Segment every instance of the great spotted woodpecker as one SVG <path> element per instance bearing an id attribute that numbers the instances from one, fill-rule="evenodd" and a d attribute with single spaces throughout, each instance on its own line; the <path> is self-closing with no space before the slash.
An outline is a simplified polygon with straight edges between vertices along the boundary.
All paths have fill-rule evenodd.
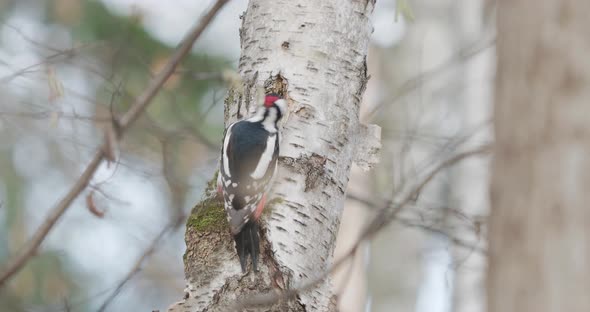
<path id="1" fill-rule="evenodd" d="M 270 189 L 275 172 L 279 153 L 280 134 L 278 130 L 277 123 L 286 112 L 287 106 L 286 101 L 275 94 L 265 95 L 264 105 L 259 108 L 254 116 L 231 124 L 227 127 L 224 135 L 218 179 L 218 192 L 222 193 L 226 214 L 235 243 L 242 271 L 246 272 L 247 255 L 251 256 L 253 270 L 258 271 L 257 264 L 260 250 L 259 245 L 258 222 L 266 200 L 266 194 Z"/>

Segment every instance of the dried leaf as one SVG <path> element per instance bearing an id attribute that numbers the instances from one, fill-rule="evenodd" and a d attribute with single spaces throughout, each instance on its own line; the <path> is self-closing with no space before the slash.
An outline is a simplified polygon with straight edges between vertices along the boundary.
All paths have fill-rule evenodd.
<path id="1" fill-rule="evenodd" d="M 99 210 L 96 206 L 94 201 L 93 196 L 94 192 L 92 191 L 87 195 L 86 200 L 87 207 L 88 209 L 91 213 L 99 218 L 103 218 L 104 216 L 104 211 Z"/>

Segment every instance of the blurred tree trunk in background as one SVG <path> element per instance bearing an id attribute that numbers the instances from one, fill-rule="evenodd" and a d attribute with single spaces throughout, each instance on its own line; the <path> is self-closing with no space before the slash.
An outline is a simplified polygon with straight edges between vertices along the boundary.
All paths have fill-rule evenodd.
<path id="1" fill-rule="evenodd" d="M 187 223 L 185 269 L 188 286 L 184 300 L 172 307 L 170 311 L 226 311 L 244 299 L 251 299 L 262 292 L 272 293 L 296 287 L 324 273 L 331 262 L 352 161 L 366 168 L 374 161 L 379 147 L 379 127 L 368 127 L 359 123 L 359 105 L 367 82 L 366 67 L 367 48 L 372 27 L 369 19 L 375 1 L 251 0 L 243 18 L 240 34 L 242 52 L 238 71 L 244 81 L 243 88 L 231 88 L 226 103 L 226 124 L 248 116 L 253 111 L 256 101 L 261 95 L 260 87 L 282 94 L 288 99 L 290 112 L 285 118 L 279 171 L 267 208 L 270 212 L 263 217 L 263 229 L 260 272 L 242 277 L 233 242 L 224 223 L 223 210 L 210 193 L 197 207 Z M 311 289 L 298 294 L 294 300 L 273 305 L 270 311 L 335 311 L 334 295 L 328 280 Z M 211 218 L 219 218 L 220 226 L 211 225 Z"/>
<path id="2" fill-rule="evenodd" d="M 590 49 L 590 2 L 586 0 L 558 0 L 531 1 L 516 0 L 512 1 L 498 1 L 498 68 L 496 82 L 495 130 L 496 142 L 492 171 L 490 235 L 490 261 L 488 281 L 489 312 L 532 311 L 590 311 L 590 210 L 588 206 L 590 202 L 590 121 L 590 62 L 588 56 Z"/>

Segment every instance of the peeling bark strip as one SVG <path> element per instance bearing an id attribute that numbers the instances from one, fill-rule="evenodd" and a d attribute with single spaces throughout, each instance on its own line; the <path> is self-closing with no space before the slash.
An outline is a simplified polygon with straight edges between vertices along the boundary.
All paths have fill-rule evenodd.
<path id="1" fill-rule="evenodd" d="M 369 18 L 374 6 L 374 1 L 308 0 L 251 0 L 244 16 L 240 35 L 242 51 L 238 68 L 244 82 L 242 89 L 232 88 L 227 95 L 225 115 L 226 124 L 248 116 L 252 111 L 258 98 L 271 91 L 280 94 L 289 101 L 289 111 L 283 123 L 280 168 L 270 197 L 276 199 L 263 217 L 260 273 L 242 276 L 229 232 L 198 228 L 202 218 L 193 214 L 187 226 L 185 268 L 188 286 L 186 299 L 172 307 L 169 311 L 230 311 L 237 300 L 263 292 L 291 289 L 326 270 L 331 261 L 344 201 L 344 195 L 352 161 L 359 161 L 366 169 L 375 163 L 379 147 L 380 128 L 373 126 L 367 127 L 359 124 L 359 105 L 367 80 L 365 57 L 372 28 Z M 263 311 L 335 311 L 335 302 L 329 280 L 318 287 L 298 295 L 296 300 L 280 303 L 272 307 L 265 307 Z M 199 210 L 216 208 L 210 196 L 200 204 Z"/>

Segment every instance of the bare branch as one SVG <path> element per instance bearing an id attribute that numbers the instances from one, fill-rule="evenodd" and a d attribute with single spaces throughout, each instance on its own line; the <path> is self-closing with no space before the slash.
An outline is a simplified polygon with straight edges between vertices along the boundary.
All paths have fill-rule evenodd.
<path id="1" fill-rule="evenodd" d="M 20 76 L 33 71 L 37 68 L 43 65 L 50 64 L 55 61 L 63 57 L 68 58 L 72 56 L 76 52 L 83 49 L 93 47 L 99 45 L 99 43 L 91 43 L 87 44 L 84 44 L 60 51 L 48 56 L 43 60 L 39 62 L 17 70 L 11 74 L 5 76 L 0 78 L 0 84 L 7 83 Z"/>
<path id="2" fill-rule="evenodd" d="M 486 255 L 487 254 L 487 250 L 476 245 L 479 242 L 468 242 L 464 240 L 454 236 L 449 235 L 445 230 L 408 219 L 404 218 L 397 218 L 396 221 L 403 225 L 407 227 L 413 227 L 418 228 L 424 230 L 428 232 L 435 233 L 443 235 L 450 240 L 453 245 L 467 249 Z"/>
<path id="3" fill-rule="evenodd" d="M 48 50 L 52 52 L 58 53 L 63 52 L 59 49 L 54 47 L 36 40 L 31 37 L 18 27 L 8 23 L 4 22 L 0 24 L 0 25 L 4 26 L 10 29 L 16 33 L 23 39 L 32 45 L 38 47 Z"/>
<path id="4" fill-rule="evenodd" d="M 441 234 L 445 236 L 456 246 L 472 250 L 486 255 L 488 251 L 476 245 L 479 241 L 473 242 L 469 242 L 450 234 L 447 229 L 442 228 L 426 224 L 422 221 L 420 221 L 409 218 L 399 216 L 393 220 L 407 227 L 416 228 L 433 233 Z M 366 206 L 371 209 L 379 209 L 380 205 L 375 202 L 352 194 L 348 194 L 347 199 L 356 201 Z M 449 207 L 436 207 L 436 209 L 445 209 L 457 215 L 457 217 L 464 219 L 469 219 L 468 216 L 458 209 L 454 209 Z M 469 221 L 473 223 L 473 230 L 479 238 L 480 233 L 478 227 L 479 221 Z"/>
<path id="5" fill-rule="evenodd" d="M 63 199 L 52 209 L 46 219 L 16 256 L 9 261 L 0 274 L 0 287 L 4 286 L 8 279 L 20 270 L 35 253 L 48 234 L 74 200 L 86 187 L 100 164 L 106 155 L 107 147 L 105 142 L 98 150 L 78 180 Z M 167 80 L 174 72 L 176 68 L 181 61 L 190 51 L 194 43 L 200 36 L 217 13 L 225 4 L 229 0 L 218 0 L 201 20 L 190 30 L 165 66 L 150 82 L 148 86 L 145 90 L 134 102 L 129 109 L 119 120 L 120 130 L 118 134 L 120 140 L 123 135 L 142 113 Z"/>

